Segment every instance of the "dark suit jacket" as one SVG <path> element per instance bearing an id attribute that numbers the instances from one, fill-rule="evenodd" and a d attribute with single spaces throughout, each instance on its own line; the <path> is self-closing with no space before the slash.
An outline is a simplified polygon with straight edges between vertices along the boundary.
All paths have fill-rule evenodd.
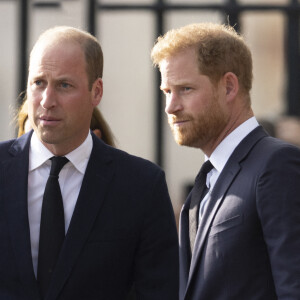
<path id="1" fill-rule="evenodd" d="M 194 254 L 192 258 L 189 243 L 188 215 L 190 199 L 190 195 L 181 213 L 180 228 L 180 299 L 199 300 L 247 300 L 300 299 L 300 152 L 298 148 L 268 136 L 260 126 L 247 136 L 238 146 L 230 157 L 214 187 L 207 209 L 200 224 L 196 238 Z"/>
<path id="2" fill-rule="evenodd" d="M 169 197 L 163 171 L 152 163 L 108 146 L 93 135 L 93 148 L 73 215 L 51 282 L 47 300 L 88 300 L 92 299 L 115 300 L 125 299 L 134 282 L 137 299 L 154 300 L 178 299 L 178 245 L 177 234 L 173 211 Z M 39 299 L 38 289 L 33 270 L 30 245 L 30 237 L 27 206 L 27 187 L 30 134 L 27 134 L 18 139 L 0 143 L 0 300 L 21 299 L 35 300 Z"/>

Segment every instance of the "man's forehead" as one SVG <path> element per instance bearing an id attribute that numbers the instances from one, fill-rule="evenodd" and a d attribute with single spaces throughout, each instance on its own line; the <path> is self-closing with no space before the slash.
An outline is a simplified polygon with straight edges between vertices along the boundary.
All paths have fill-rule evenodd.
<path id="1" fill-rule="evenodd" d="M 80 46 L 73 43 L 67 43 L 69 42 L 61 43 L 47 43 L 49 42 L 43 43 L 42 42 L 37 44 L 33 49 L 30 56 L 29 69 L 36 68 L 46 64 L 50 66 L 62 62 L 70 62 L 70 64 L 77 64 L 81 58 L 85 59 L 84 58 L 83 52 Z"/>
<path id="2" fill-rule="evenodd" d="M 63 51 L 67 49 L 72 49 L 73 53 L 75 50 L 79 52 L 83 52 L 83 51 L 80 45 L 74 41 L 70 39 L 60 36 L 47 36 L 43 38 L 38 40 L 31 51 L 30 58 L 31 59 L 34 57 L 41 57 L 45 55 L 47 53 L 49 53 L 54 50 L 57 51 Z"/>

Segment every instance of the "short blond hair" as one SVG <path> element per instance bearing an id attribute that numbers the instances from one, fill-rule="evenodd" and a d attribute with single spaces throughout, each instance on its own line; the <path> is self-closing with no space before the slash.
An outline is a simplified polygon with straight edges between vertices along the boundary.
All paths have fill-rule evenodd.
<path id="1" fill-rule="evenodd" d="M 86 70 L 88 78 L 89 85 L 89 89 L 91 89 L 94 82 L 97 78 L 102 78 L 103 74 L 103 54 L 102 49 L 98 41 L 94 36 L 87 32 L 73 27 L 65 26 L 58 26 L 50 28 L 41 34 L 31 52 L 30 58 L 36 46 L 42 41 L 50 39 L 53 39 L 58 42 L 72 42 L 78 44 L 81 48 L 84 54 L 86 63 Z"/>
<path id="2" fill-rule="evenodd" d="M 230 72 L 234 73 L 238 78 L 241 89 L 248 95 L 251 89 L 253 76 L 252 73 L 252 60 L 251 53 L 243 38 L 231 27 L 227 25 L 208 23 L 200 23 L 196 24 L 192 24 L 176 29 L 168 31 L 165 35 L 158 38 L 151 52 L 151 57 L 154 65 L 159 67 L 162 60 L 166 59 L 177 54 L 186 49 L 195 48 L 198 58 L 199 69 L 200 73 L 207 76 L 215 83 L 219 81 L 225 73 Z"/>

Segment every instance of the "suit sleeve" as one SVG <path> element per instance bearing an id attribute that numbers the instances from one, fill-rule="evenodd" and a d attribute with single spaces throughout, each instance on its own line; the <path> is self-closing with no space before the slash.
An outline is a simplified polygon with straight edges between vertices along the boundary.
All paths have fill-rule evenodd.
<path id="1" fill-rule="evenodd" d="M 267 245 L 277 296 L 279 300 L 294 300 L 299 299 L 300 291 L 300 152 L 296 147 L 286 146 L 287 147 L 278 151 L 270 157 L 262 174 L 259 179 L 257 190 L 257 208 L 259 213 L 265 241 Z"/>
<path id="2" fill-rule="evenodd" d="M 146 191 L 148 195 L 145 195 L 147 201 L 145 201 L 144 220 L 143 227 L 141 231 L 140 241 L 135 261 L 135 272 L 134 274 L 136 299 L 145 300 L 174 300 L 178 299 L 179 273 L 178 242 L 178 238 L 173 209 L 169 196 L 163 171 L 159 171 L 156 177 L 152 182 L 150 190 Z"/>

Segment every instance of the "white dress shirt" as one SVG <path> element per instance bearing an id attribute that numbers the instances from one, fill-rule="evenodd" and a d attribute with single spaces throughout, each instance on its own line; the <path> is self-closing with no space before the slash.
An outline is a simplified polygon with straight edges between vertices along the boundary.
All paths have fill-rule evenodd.
<path id="1" fill-rule="evenodd" d="M 49 160 L 53 155 L 41 142 L 35 133 L 33 133 L 30 146 L 29 155 L 28 191 L 28 213 L 30 230 L 31 248 L 34 271 L 37 276 L 37 269 L 39 242 L 40 224 L 42 203 L 45 187 L 50 171 L 51 162 Z M 67 232 L 79 193 L 85 172 L 93 146 L 91 134 L 89 133 L 85 141 L 77 148 L 64 156 L 69 159 L 69 162 L 64 166 L 59 175 L 59 182 L 63 199 L 65 222 L 65 231 Z"/>
<path id="2" fill-rule="evenodd" d="M 208 201 L 209 197 L 218 178 L 229 158 L 235 149 L 242 140 L 253 130 L 259 125 L 255 117 L 251 117 L 251 118 L 247 120 L 239 126 L 226 137 L 217 147 L 213 152 L 209 158 L 205 155 L 205 161 L 209 159 L 214 167 L 207 175 L 206 184 L 209 190 L 208 192 L 200 204 L 199 215 L 199 221 L 200 221 Z"/>

